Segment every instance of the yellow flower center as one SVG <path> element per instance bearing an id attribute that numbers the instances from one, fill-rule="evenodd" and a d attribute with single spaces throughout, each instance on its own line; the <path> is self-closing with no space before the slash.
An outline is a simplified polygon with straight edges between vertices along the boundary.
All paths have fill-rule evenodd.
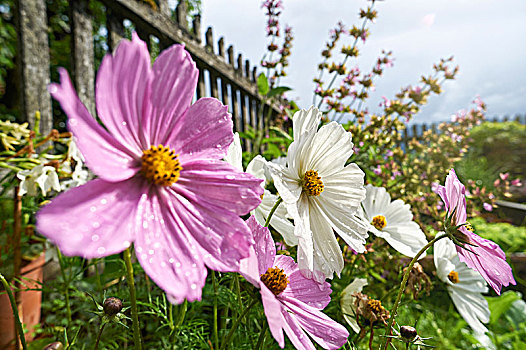
<path id="1" fill-rule="evenodd" d="M 268 268 L 266 273 L 261 275 L 260 279 L 269 289 L 274 295 L 278 295 L 285 290 L 289 282 L 288 278 L 282 269 L 276 267 Z"/>
<path id="2" fill-rule="evenodd" d="M 323 182 L 322 182 L 320 177 L 318 176 L 318 172 L 314 170 L 308 170 L 305 174 L 302 183 L 303 190 L 309 195 L 314 196 L 319 196 L 323 192 L 324 188 Z"/>
<path id="3" fill-rule="evenodd" d="M 450 281 L 455 284 L 459 282 L 459 277 L 457 272 L 453 270 L 447 276 Z"/>
<path id="4" fill-rule="evenodd" d="M 381 306 L 381 301 L 373 299 L 369 299 L 367 303 L 371 310 L 377 313 L 381 312 L 383 309 L 382 304 Z"/>
<path id="5" fill-rule="evenodd" d="M 152 183 L 162 186 L 170 186 L 178 180 L 182 168 L 178 159 L 177 160 L 178 155 L 171 149 L 162 145 L 152 146 L 148 150 L 144 150 L 141 158 L 142 162 L 141 172 L 146 179 Z"/>
<path id="6" fill-rule="evenodd" d="M 385 216 L 382 215 L 378 215 L 374 217 L 373 218 L 371 223 L 376 229 L 381 230 L 387 225 Z"/>

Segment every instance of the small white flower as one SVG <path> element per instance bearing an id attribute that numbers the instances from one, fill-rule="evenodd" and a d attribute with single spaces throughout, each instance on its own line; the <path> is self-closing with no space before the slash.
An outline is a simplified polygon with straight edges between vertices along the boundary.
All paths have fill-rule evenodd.
<path id="1" fill-rule="evenodd" d="M 344 165 L 354 151 L 351 136 L 339 123 L 332 122 L 318 129 L 321 119 L 321 113 L 314 106 L 308 110 L 297 111 L 293 117 L 293 126 L 294 140 L 288 149 L 286 166 L 268 163 L 276 187 L 294 221 L 295 227 L 295 234 L 298 238 L 298 260 L 299 268 L 305 276 L 320 282 L 332 277 L 335 271 L 339 276 L 344 264 L 341 250 L 333 230 L 356 252 L 364 252 L 368 226 L 355 216 L 361 201 L 365 198 L 364 173 L 355 163 Z"/>
<path id="2" fill-rule="evenodd" d="M 287 245 L 292 246 L 297 245 L 298 241 L 294 233 L 294 226 L 289 220 L 290 216 L 285 206 L 279 205 L 273 215 L 269 223 L 276 231 L 282 235 Z M 259 224 L 263 226 L 272 208 L 278 199 L 278 197 L 269 191 L 264 189 L 264 194 L 260 205 L 250 213 L 255 217 Z M 233 142 L 229 148 L 225 160 L 230 164 L 239 170 L 243 172 L 242 163 L 242 149 L 239 134 L 235 133 Z M 262 156 L 258 155 L 247 165 L 246 172 L 251 174 L 265 181 L 262 185 L 265 189 L 265 184 L 270 180 L 267 176 L 268 171 L 266 166 L 267 162 Z"/>
<path id="3" fill-rule="evenodd" d="M 61 169 L 62 170 L 68 173 L 71 173 L 71 178 L 66 180 L 62 181 L 60 185 L 62 191 L 64 191 L 84 184 L 91 179 L 92 175 L 85 167 L 84 169 L 82 162 L 77 162 L 73 171 L 71 171 L 71 164 L 69 159 L 62 164 Z"/>
<path id="4" fill-rule="evenodd" d="M 41 164 L 29 170 L 25 170 L 17 172 L 17 178 L 21 180 L 19 194 L 20 195 L 28 194 L 30 196 L 34 196 L 38 195 L 38 188 L 40 188 L 44 196 L 52 189 L 59 192 L 61 189 L 57 173 L 55 168 L 50 166 L 45 166 Z"/>
<path id="5" fill-rule="evenodd" d="M 352 296 L 352 294 L 361 292 L 364 286 L 368 284 L 366 279 L 361 278 L 357 278 L 342 291 L 340 302 L 341 309 L 345 320 L 351 327 L 356 333 L 360 333 L 360 327 L 356 319 L 356 308 L 355 301 L 356 297 Z"/>
<path id="6" fill-rule="evenodd" d="M 369 225 L 368 231 L 386 240 L 394 249 L 403 254 L 410 257 L 414 257 L 428 242 L 425 235 L 416 222 L 412 221 L 413 217 L 409 204 L 405 204 L 400 200 L 391 201 L 391 197 L 384 187 L 375 187 L 371 185 L 366 185 L 366 198 L 362 203 L 363 209 L 360 214 Z M 421 257 L 425 257 L 425 252 Z"/>
<path id="7" fill-rule="evenodd" d="M 72 159 L 76 162 L 82 164 L 86 161 L 84 157 L 80 151 L 76 143 L 74 138 L 70 138 L 67 156 L 68 159 Z"/>
<path id="8" fill-rule="evenodd" d="M 447 289 L 454 304 L 458 311 L 471 328 L 473 329 L 476 337 L 487 348 L 494 349 L 495 347 L 487 335 L 485 334 L 488 330 L 483 323 L 488 323 L 490 318 L 490 311 L 486 300 L 481 293 L 488 293 L 488 288 L 486 282 L 478 272 L 470 268 L 464 263 L 460 261 L 454 243 L 448 239 L 444 239 L 437 241 L 434 245 L 434 261 L 439 279 L 447 285 Z M 439 235 L 444 234 L 441 231 Z"/>
<path id="9" fill-rule="evenodd" d="M 61 187 L 62 191 L 85 184 L 91 177 L 90 173 L 84 166 L 84 158 L 82 154 L 78 148 L 73 138 L 71 138 L 69 142 L 68 152 L 65 160 L 62 164 L 61 169 L 66 172 L 71 174 L 71 179 L 66 180 L 61 182 Z M 75 164 L 75 168 L 72 172 L 71 167 L 71 160 L 74 160 Z"/>

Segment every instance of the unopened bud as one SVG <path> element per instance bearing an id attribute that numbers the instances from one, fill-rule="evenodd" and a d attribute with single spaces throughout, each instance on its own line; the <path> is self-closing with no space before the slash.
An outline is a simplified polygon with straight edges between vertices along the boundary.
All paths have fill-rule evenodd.
<path id="1" fill-rule="evenodd" d="M 50 344 L 49 344 L 42 349 L 44 350 L 63 350 L 64 348 L 63 344 L 60 342 L 54 342 Z"/>
<path id="2" fill-rule="evenodd" d="M 417 336 L 417 332 L 415 328 L 410 326 L 401 326 L 400 329 L 400 334 L 404 340 L 411 341 Z"/>
<path id="3" fill-rule="evenodd" d="M 121 311 L 123 306 L 121 300 L 115 297 L 110 297 L 106 299 L 105 300 L 103 306 L 104 313 L 108 316 L 112 317 Z"/>

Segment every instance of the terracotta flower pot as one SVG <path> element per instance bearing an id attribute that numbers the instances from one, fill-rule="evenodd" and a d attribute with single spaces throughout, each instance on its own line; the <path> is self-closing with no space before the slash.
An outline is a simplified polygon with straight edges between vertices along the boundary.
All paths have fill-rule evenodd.
<path id="1" fill-rule="evenodd" d="M 21 321 L 28 332 L 25 335 L 26 341 L 32 341 L 34 328 L 40 321 L 41 309 L 41 291 L 28 290 L 20 292 L 20 300 L 18 308 Z M 7 295 L 4 291 L 0 296 L 0 349 L 7 350 L 15 349 L 15 345 L 14 341 L 16 334 L 11 306 Z M 39 257 L 32 261 L 21 269 L 22 279 L 25 286 L 22 286 L 22 289 L 27 289 L 40 288 L 40 284 L 43 279 L 43 266 L 45 262 L 45 255 L 43 252 Z"/>

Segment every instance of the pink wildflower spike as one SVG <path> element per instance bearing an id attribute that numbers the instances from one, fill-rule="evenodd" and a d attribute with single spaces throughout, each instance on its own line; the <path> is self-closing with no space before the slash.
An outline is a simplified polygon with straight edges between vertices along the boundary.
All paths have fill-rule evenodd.
<path id="1" fill-rule="evenodd" d="M 320 284 L 311 279 L 305 278 L 292 258 L 284 255 L 276 255 L 276 248 L 268 228 L 261 226 L 252 215 L 247 221 L 254 235 L 255 245 L 250 248 L 250 256 L 241 262 L 241 273 L 250 283 L 260 289 L 265 313 L 271 333 L 282 349 L 285 345 L 283 330 L 285 332 L 294 346 L 298 349 L 315 349 L 310 337 L 325 349 L 338 349 L 346 343 L 349 334 L 346 328 L 331 319 L 321 311 L 330 301 L 330 295 L 332 291 L 328 282 Z"/>
<path id="2" fill-rule="evenodd" d="M 132 41 L 122 40 L 114 55 L 105 55 L 97 75 L 96 100 L 98 115 L 106 128 L 99 125 L 80 101 L 65 70 L 60 68 L 60 84 L 50 84 L 49 91 L 68 115 L 68 127 L 74 136 L 87 164 L 99 178 L 57 196 L 37 213 L 37 230 L 59 246 L 66 255 L 78 255 L 88 258 L 101 257 L 120 252 L 134 243 L 137 257 L 145 271 L 168 295 L 171 302 L 200 300 L 207 273 L 206 267 L 221 271 L 239 271 L 240 260 L 246 257 L 253 241 L 249 228 L 239 216 L 247 214 L 259 205 L 263 190 L 259 179 L 239 171 L 222 161 L 233 138 L 231 115 L 218 99 L 204 98 L 191 105 L 197 83 L 198 71 L 193 61 L 182 45 L 174 45 L 162 52 L 151 67 L 147 47 L 134 32 Z"/>
<path id="3" fill-rule="evenodd" d="M 502 287 L 511 284 L 516 284 L 511 268 L 507 262 L 505 254 L 497 244 L 489 240 L 482 238 L 474 233 L 467 222 L 466 205 L 466 201 L 465 197 L 466 191 L 464 186 L 457 177 L 454 169 L 451 169 L 446 179 L 445 186 L 438 185 L 434 186 L 433 191 L 439 195 L 444 203 L 447 211 L 445 226 L 446 226 L 446 232 L 455 240 L 465 243 L 463 247 L 455 245 L 458 254 L 461 261 L 467 264 L 470 268 L 479 272 L 482 276 L 495 291 L 499 296 Z"/>

